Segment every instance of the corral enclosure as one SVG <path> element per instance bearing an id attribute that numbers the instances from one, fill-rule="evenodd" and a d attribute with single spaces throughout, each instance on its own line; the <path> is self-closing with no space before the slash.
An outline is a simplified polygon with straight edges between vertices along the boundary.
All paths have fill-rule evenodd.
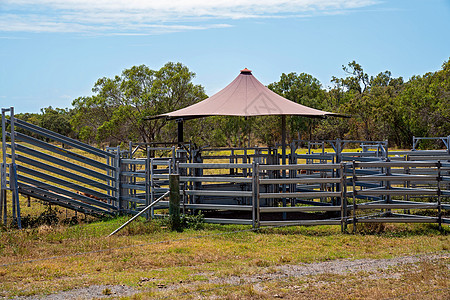
<path id="1" fill-rule="evenodd" d="M 180 196 L 180 210 L 186 214 L 204 213 L 206 222 L 217 223 L 246 224 L 254 226 L 314 225 L 327 224 L 340 226 L 344 231 L 348 224 L 389 222 L 449 224 L 450 220 L 444 213 L 450 209 L 450 137 L 436 138 L 443 141 L 445 150 L 388 151 L 388 141 L 295 141 L 289 145 L 285 161 L 278 147 L 232 148 L 221 149 L 195 148 L 189 144 L 176 145 L 162 144 L 129 144 L 129 149 L 109 148 L 104 151 L 17 119 L 11 109 L 2 109 L 3 155 L 1 170 L 2 193 L 1 204 L 3 221 L 6 225 L 8 214 L 20 226 L 19 194 L 92 215 L 137 214 L 144 211 L 147 217 L 160 217 L 168 212 L 169 178 L 180 182 L 176 191 Z M 413 142 L 416 147 L 419 138 Z"/>

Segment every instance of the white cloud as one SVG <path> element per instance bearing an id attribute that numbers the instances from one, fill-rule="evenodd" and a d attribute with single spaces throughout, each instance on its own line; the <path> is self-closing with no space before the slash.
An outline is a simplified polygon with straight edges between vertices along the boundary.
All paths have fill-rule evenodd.
<path id="1" fill-rule="evenodd" d="M 178 31 L 197 30 L 230 26 L 223 23 L 233 20 L 242 19 L 293 17 L 321 14 L 328 14 L 339 13 L 376 4 L 380 0 L 166 0 L 160 1 L 142 0 L 3 0 L 0 6 L 0 31 L 45 32 L 69 32 L 115 34 L 149 34 Z"/>

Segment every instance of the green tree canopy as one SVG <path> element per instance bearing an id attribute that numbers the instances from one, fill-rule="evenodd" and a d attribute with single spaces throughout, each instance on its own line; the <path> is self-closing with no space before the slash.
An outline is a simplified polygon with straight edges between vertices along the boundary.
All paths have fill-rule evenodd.
<path id="1" fill-rule="evenodd" d="M 192 83 L 195 74 L 182 64 L 169 62 L 158 70 L 153 70 L 144 65 L 137 66 L 124 70 L 121 75 L 113 78 L 100 78 L 93 87 L 94 96 L 80 97 L 73 101 L 75 113 L 72 123 L 79 133 L 80 138 L 89 141 L 114 141 L 118 142 L 129 140 L 144 142 L 150 142 L 160 139 L 175 139 L 176 133 L 172 131 L 163 129 L 166 124 L 164 119 L 150 121 L 144 120 L 145 118 L 185 107 L 206 98 L 203 87 Z"/>
<path id="2" fill-rule="evenodd" d="M 268 88 L 287 99 L 303 105 L 317 109 L 323 109 L 326 101 L 327 95 L 326 91 L 322 87 L 320 81 L 311 75 L 304 73 L 296 74 L 298 73 L 291 73 L 287 74 L 283 73 L 281 76 L 279 81 L 269 84 Z M 295 136 L 297 133 L 305 137 L 312 138 L 312 128 L 318 125 L 317 120 L 304 117 L 294 116 L 288 118 L 289 130 L 291 136 Z"/>

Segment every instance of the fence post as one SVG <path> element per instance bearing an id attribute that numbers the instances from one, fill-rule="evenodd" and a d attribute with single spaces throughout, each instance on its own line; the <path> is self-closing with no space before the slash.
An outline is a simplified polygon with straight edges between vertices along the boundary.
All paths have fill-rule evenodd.
<path id="1" fill-rule="evenodd" d="M 353 160 L 352 163 L 352 167 L 353 175 L 352 179 L 353 191 L 352 193 L 353 197 L 353 233 L 356 233 L 356 225 L 357 221 L 356 212 L 357 205 L 356 200 L 356 177 L 355 160 Z"/>
<path id="2" fill-rule="evenodd" d="M 123 205 L 121 201 L 121 186 L 120 182 L 121 178 L 120 153 L 120 146 L 117 146 L 114 161 L 115 159 L 115 190 L 116 206 L 119 210 L 119 212 L 123 209 Z"/>
<path id="3" fill-rule="evenodd" d="M 17 223 L 18 228 L 22 230 L 21 219 L 20 202 L 18 190 L 17 171 L 16 164 L 14 163 L 15 164 L 11 164 L 10 171 L 10 184 L 12 193 L 13 213 L 13 218 Z"/>
<path id="4" fill-rule="evenodd" d="M 169 174 L 169 187 L 170 191 L 169 196 L 169 214 L 172 230 L 181 231 L 180 206 L 180 192 L 179 183 L 180 181 L 179 174 Z"/>
<path id="5" fill-rule="evenodd" d="M 154 177 L 154 158 L 150 158 L 150 197 L 150 201 L 152 204 L 155 200 L 155 193 L 154 188 L 155 190 Z M 154 209 L 152 206 L 151 211 L 151 218 L 154 218 Z"/>
<path id="6" fill-rule="evenodd" d="M 438 204 L 438 218 L 439 230 L 442 230 L 442 214 L 441 195 L 441 186 L 440 188 L 441 182 L 441 162 L 440 159 L 437 163 L 437 188 L 438 200 L 437 198 Z"/>
<path id="7" fill-rule="evenodd" d="M 151 187 L 150 186 L 150 157 L 148 149 L 148 145 L 147 147 L 145 165 L 145 205 L 147 206 L 151 203 L 150 194 Z M 147 211 L 146 216 L 147 221 L 150 218 L 151 212 Z"/>
<path id="8" fill-rule="evenodd" d="M 253 159 L 252 168 L 252 224 L 253 228 L 258 228 L 259 226 L 260 219 L 259 200 L 259 164 L 254 160 Z"/>
<path id="9" fill-rule="evenodd" d="M 341 177 L 340 175 L 341 193 L 340 199 L 341 205 L 341 232 L 346 232 L 347 230 L 347 208 L 346 189 L 347 189 L 346 182 L 346 177 L 345 173 L 346 169 L 346 165 L 345 164 L 341 162 L 340 165 Z"/>
<path id="10" fill-rule="evenodd" d="M 447 138 L 447 150 L 449 156 L 450 154 L 450 134 Z"/>
<path id="11" fill-rule="evenodd" d="M 0 219 L 2 216 L 4 226 L 8 225 L 7 224 L 7 186 L 6 181 L 7 173 L 6 169 L 7 169 L 6 157 L 7 155 L 6 150 L 7 152 L 6 141 L 6 113 L 9 109 L 2 108 L 2 153 L 1 176 L 0 174 L 1 179 L 1 183 L 0 206 Z"/>

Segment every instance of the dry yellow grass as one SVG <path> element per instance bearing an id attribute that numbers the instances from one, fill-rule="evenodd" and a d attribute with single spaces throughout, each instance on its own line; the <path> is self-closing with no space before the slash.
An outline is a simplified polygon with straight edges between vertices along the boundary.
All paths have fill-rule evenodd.
<path id="1" fill-rule="evenodd" d="M 235 232 L 249 227 L 208 225 L 201 231 L 187 230 L 183 233 L 169 232 L 156 222 L 139 221 L 112 238 L 105 237 L 127 219 L 121 218 L 109 221 L 75 226 L 43 227 L 19 231 L 13 230 L 0 232 L 0 296 L 11 296 L 50 293 L 95 284 L 125 284 L 141 290 L 144 298 L 159 290 L 157 286 L 173 286 L 176 294 L 183 293 L 184 286 L 180 291 L 176 287 L 179 282 L 194 283 L 204 289 L 212 285 L 207 280 L 212 277 L 227 278 L 256 274 L 263 269 L 272 268 L 284 264 L 306 263 L 339 259 L 384 258 L 425 253 L 448 251 L 449 240 L 448 229 L 440 234 L 434 226 L 418 225 L 395 225 L 382 234 L 350 235 L 341 234 L 337 227 L 301 227 L 266 229 L 256 232 L 249 231 Z M 242 290 L 234 291 L 231 285 L 227 295 L 233 298 L 242 294 Z M 143 282 L 142 278 L 152 279 Z"/>

